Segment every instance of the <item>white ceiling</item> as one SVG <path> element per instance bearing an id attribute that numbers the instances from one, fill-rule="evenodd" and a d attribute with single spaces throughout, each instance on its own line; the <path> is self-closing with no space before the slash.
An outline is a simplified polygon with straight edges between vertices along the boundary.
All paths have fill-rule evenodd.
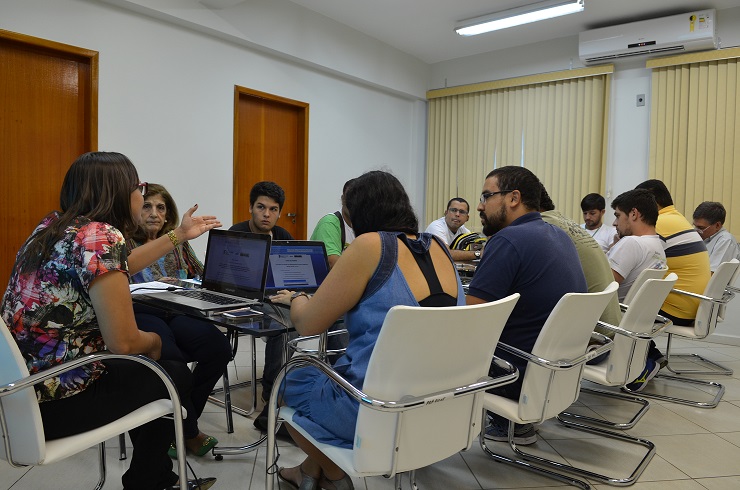
<path id="1" fill-rule="evenodd" d="M 432 63 L 574 35 L 585 30 L 709 8 L 722 9 L 740 6 L 740 0 L 586 0 L 584 12 L 472 37 L 461 37 L 453 31 L 457 21 L 533 3 L 537 0 L 290 0 L 295 4 L 314 11 L 382 41 L 427 63 Z M 241 3 L 238 0 L 209 0 L 215 2 Z M 205 4 L 208 0 L 200 0 Z"/>

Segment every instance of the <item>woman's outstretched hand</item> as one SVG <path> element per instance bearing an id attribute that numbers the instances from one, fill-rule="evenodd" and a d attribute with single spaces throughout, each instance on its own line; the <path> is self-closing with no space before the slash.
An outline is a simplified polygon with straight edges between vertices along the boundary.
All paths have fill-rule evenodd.
<path id="1" fill-rule="evenodd" d="M 182 232 L 183 241 L 196 238 L 214 228 L 217 228 L 222 226 L 221 222 L 214 216 L 194 216 L 194 212 L 197 210 L 198 206 L 197 204 L 184 213 L 181 223 L 179 227 Z"/>

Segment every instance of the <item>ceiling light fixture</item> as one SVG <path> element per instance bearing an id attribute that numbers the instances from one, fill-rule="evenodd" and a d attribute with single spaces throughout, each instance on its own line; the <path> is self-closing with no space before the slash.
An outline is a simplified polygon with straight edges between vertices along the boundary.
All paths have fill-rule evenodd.
<path id="1" fill-rule="evenodd" d="M 455 29 L 458 34 L 464 36 L 471 36 L 542 20 L 584 11 L 584 0 L 548 0 L 524 6 L 466 20 L 459 22 Z"/>

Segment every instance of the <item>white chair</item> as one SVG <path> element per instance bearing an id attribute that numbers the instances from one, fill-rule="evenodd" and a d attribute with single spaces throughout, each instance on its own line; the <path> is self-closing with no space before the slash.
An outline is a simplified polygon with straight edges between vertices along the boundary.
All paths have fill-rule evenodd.
<path id="1" fill-rule="evenodd" d="M 497 461 L 517 466 L 583 488 L 590 488 L 587 483 L 559 472 L 564 471 L 613 485 L 629 485 L 637 479 L 654 455 L 655 447 L 650 441 L 631 438 L 620 432 L 614 432 L 565 420 L 560 420 L 565 426 L 598 434 L 630 444 L 638 444 L 648 449 L 631 475 L 626 478 L 611 477 L 523 452 L 514 442 L 514 432 L 515 424 L 539 423 L 556 416 L 578 399 L 582 373 L 586 362 L 611 349 L 612 343 L 608 342 L 595 350 L 587 353 L 587 348 L 593 329 L 606 306 L 618 289 L 617 282 L 613 282 L 601 293 L 568 293 L 560 300 L 549 316 L 530 354 L 504 344 L 498 344 L 501 348 L 528 361 L 520 396 L 518 401 L 488 393 L 484 394 L 484 409 L 509 419 L 509 444 L 519 460 L 491 451 L 482 435 L 480 441 L 482 449 Z"/>
<path id="2" fill-rule="evenodd" d="M 184 482 L 187 478 L 184 439 L 182 429 L 183 409 L 174 411 L 173 407 L 182 407 L 177 390 L 169 376 L 156 362 L 144 356 L 119 355 L 108 353 L 91 354 L 62 364 L 30 376 L 25 361 L 6 324 L 0 320 L 0 426 L 4 439 L 6 459 L 13 467 L 42 465 L 54 463 L 95 445 L 99 446 L 99 480 L 95 490 L 102 489 L 106 476 L 105 441 L 131 429 L 166 415 L 174 415 L 176 443 L 178 449 L 179 475 Z M 162 399 L 152 402 L 113 422 L 98 428 L 72 436 L 53 440 L 45 440 L 41 417 L 36 395 L 33 385 L 85 364 L 109 359 L 124 359 L 146 365 L 158 375 L 167 388 L 170 399 Z"/>
<path id="3" fill-rule="evenodd" d="M 640 272 L 640 273 L 631 286 L 627 294 L 622 302 L 625 305 L 629 305 L 643 283 L 649 279 L 661 279 L 665 277 L 668 272 L 668 268 L 659 268 L 661 269 L 648 268 Z"/>
<path id="4" fill-rule="evenodd" d="M 668 341 L 665 355 L 668 362 L 667 369 L 675 375 L 732 375 L 734 371 L 715 362 L 696 354 L 671 354 L 671 343 L 674 335 L 687 339 L 698 340 L 706 338 L 713 333 L 720 318 L 720 311 L 734 296 L 730 283 L 735 279 L 740 263 L 736 258 L 719 265 L 706 287 L 703 295 L 677 290 L 673 291 L 701 300 L 699 306 L 695 320 L 691 326 L 670 325 L 665 331 L 668 335 Z M 709 370 L 689 369 L 682 369 L 671 365 L 671 360 L 682 359 L 704 364 Z"/>
<path id="5" fill-rule="evenodd" d="M 613 347 L 607 358 L 594 365 L 587 364 L 584 368 L 583 379 L 602 386 L 613 387 L 623 387 L 639 376 L 644 369 L 650 340 L 666 327 L 666 323 L 656 323 L 656 315 L 677 280 L 676 274 L 671 273 L 664 279 L 654 278 L 641 281 L 637 292 L 631 294 L 629 306 L 624 308 L 624 314 L 618 327 L 599 322 L 601 326 L 614 332 Z M 647 411 L 650 403 L 644 399 L 612 391 L 583 387 L 580 391 L 639 404 L 641 408 L 628 422 L 622 423 L 566 412 L 561 413 L 559 417 L 576 420 L 615 429 L 623 430 L 632 428 Z M 637 281 L 630 290 L 631 293 L 637 285 Z"/>
<path id="6" fill-rule="evenodd" d="M 740 266 L 738 268 L 730 280 L 726 289 L 729 292 L 735 294 L 740 292 L 740 288 L 735 285 L 740 274 Z M 719 309 L 718 316 L 718 322 L 724 322 L 726 315 L 726 304 L 722 304 Z"/>
<path id="7" fill-rule="evenodd" d="M 416 488 L 414 470 L 440 461 L 469 447 L 481 429 L 482 391 L 515 381 L 519 374 L 510 364 L 508 374 L 491 379 L 488 374 L 497 342 L 505 324 L 519 297 L 515 294 L 495 302 L 477 305 L 439 308 L 397 306 L 388 311 L 371 357 L 362 391 L 350 385 L 326 364 L 312 356 L 295 356 L 275 382 L 278 387 L 285 371 L 309 364 L 319 369 L 337 382 L 338 386 L 360 403 L 353 449 L 345 449 L 318 442 L 292 420 L 294 411 L 285 405 L 278 410 L 280 418 L 294 427 L 349 475 L 355 477 L 378 476 L 395 477 L 395 488 L 401 488 L 401 473 L 410 472 L 411 485 Z M 271 395 L 268 428 L 267 469 L 273 469 L 275 458 L 275 426 L 277 419 L 276 405 L 279 390 L 275 389 Z M 273 476 L 268 471 L 266 489 L 273 490 Z"/>

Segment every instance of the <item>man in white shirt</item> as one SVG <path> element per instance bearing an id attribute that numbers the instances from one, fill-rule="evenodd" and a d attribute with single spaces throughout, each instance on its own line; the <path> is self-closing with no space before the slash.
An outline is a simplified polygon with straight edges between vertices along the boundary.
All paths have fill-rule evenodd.
<path id="1" fill-rule="evenodd" d="M 469 220 L 469 204 L 464 198 L 458 197 L 454 197 L 448 202 L 444 216 L 430 223 L 425 232 L 432 234 L 438 237 L 449 247 L 455 238 L 459 236 L 471 232 L 463 225 Z M 473 260 L 481 256 L 481 250 L 453 250 L 450 251 L 453 260 L 460 261 Z"/>
<path id="2" fill-rule="evenodd" d="M 612 206 L 616 218 L 614 223 L 620 239 L 608 252 L 607 256 L 615 279 L 620 285 L 618 292 L 619 301 L 622 301 L 637 277 L 646 268 L 666 268 L 666 257 L 661 240 L 656 231 L 655 226 L 658 216 L 658 208 L 655 199 L 651 193 L 643 189 L 635 189 L 621 194 L 613 201 Z"/>
<path id="3" fill-rule="evenodd" d="M 659 212 L 656 200 L 652 193 L 645 189 L 635 189 L 621 194 L 612 202 L 615 218 L 615 226 L 620 239 L 608 250 L 607 255 L 615 280 L 619 283 L 618 297 L 621 302 L 637 277 L 646 268 L 666 268 L 666 258 L 662 241 L 655 229 Z M 651 340 L 651 347 L 646 360 L 646 365 L 641 375 L 626 386 L 630 391 L 640 392 L 661 368 L 659 360 L 662 355 Z"/>
<path id="4" fill-rule="evenodd" d="M 605 201 L 604 197 L 597 193 L 590 193 L 583 198 L 581 202 L 581 206 L 585 223 L 581 225 L 597 242 L 605 252 L 614 244 L 616 237 L 616 231 L 613 226 L 604 223 L 603 218 L 605 214 Z"/>
<path id="5" fill-rule="evenodd" d="M 693 224 L 696 230 L 701 236 L 706 246 L 710 256 L 710 268 L 712 273 L 717 269 L 720 264 L 736 258 L 740 259 L 740 248 L 734 236 L 727 230 L 723 227 L 726 217 L 726 211 L 723 205 L 719 202 L 715 202 L 705 201 L 700 204 L 693 213 Z"/>

